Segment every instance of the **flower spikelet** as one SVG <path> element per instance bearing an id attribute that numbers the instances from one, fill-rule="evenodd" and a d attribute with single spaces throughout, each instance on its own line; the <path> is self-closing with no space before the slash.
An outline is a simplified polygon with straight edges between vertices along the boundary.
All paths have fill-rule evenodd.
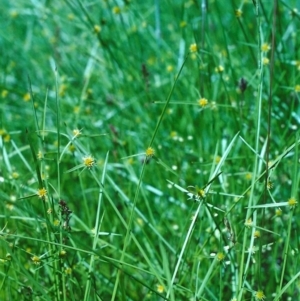
<path id="1" fill-rule="evenodd" d="M 74 138 L 79 136 L 81 133 L 82 132 L 78 129 L 74 129 L 73 132 Z"/>
<path id="2" fill-rule="evenodd" d="M 100 33 L 101 31 L 101 27 L 98 25 L 94 25 L 94 32 L 96 33 Z"/>
<path id="3" fill-rule="evenodd" d="M 291 197 L 288 201 L 288 206 L 289 204 L 290 208 L 294 208 L 297 204 L 297 202 L 295 198 L 293 197 Z"/>
<path id="4" fill-rule="evenodd" d="M 114 14 L 120 14 L 121 12 L 121 8 L 119 6 L 115 6 L 115 8 L 114 6 L 112 10 Z"/>
<path id="5" fill-rule="evenodd" d="M 235 11 L 235 15 L 238 19 L 239 18 L 241 17 L 243 13 L 241 9 L 236 9 Z"/>
<path id="6" fill-rule="evenodd" d="M 273 184 L 271 180 L 268 180 L 267 183 L 267 189 L 269 190 L 273 188 Z"/>
<path id="7" fill-rule="evenodd" d="M 193 52 L 191 53 L 196 52 L 197 52 L 198 48 L 197 49 L 197 45 L 198 44 L 195 43 L 191 44 L 189 48 L 190 52 Z"/>
<path id="8" fill-rule="evenodd" d="M 264 57 L 262 61 L 263 65 L 268 65 L 269 63 L 269 59 L 266 57 Z"/>
<path id="9" fill-rule="evenodd" d="M 220 65 L 216 67 L 215 70 L 216 73 L 222 73 L 224 71 L 224 67 L 221 65 Z"/>
<path id="10" fill-rule="evenodd" d="M 147 157 L 152 157 L 155 153 L 155 151 L 152 147 L 148 147 L 146 151 L 147 152 L 145 152 Z"/>
<path id="11" fill-rule="evenodd" d="M 164 288 L 163 285 L 159 284 L 157 284 L 156 287 L 157 292 L 162 293 L 164 292 Z"/>
<path id="12" fill-rule="evenodd" d="M 27 102 L 31 99 L 31 97 L 30 93 L 27 93 L 23 95 L 23 99 L 26 103 Z"/>
<path id="13" fill-rule="evenodd" d="M 246 220 L 245 225 L 246 227 L 251 228 L 249 227 L 253 226 L 253 223 L 251 218 L 250 218 Z"/>
<path id="14" fill-rule="evenodd" d="M 208 102 L 209 101 L 205 98 L 202 98 L 198 100 L 198 104 L 202 107 L 203 107 L 207 106 Z"/>
<path id="15" fill-rule="evenodd" d="M 84 157 L 83 158 L 83 162 L 84 166 L 90 169 L 94 166 L 95 166 L 96 162 L 95 158 L 89 155 L 88 155 Z"/>
<path id="16" fill-rule="evenodd" d="M 46 199 L 45 198 L 47 194 L 47 190 L 43 187 L 44 188 L 38 189 L 37 194 L 38 197 L 42 199 Z"/>
<path id="17" fill-rule="evenodd" d="M 197 195 L 201 198 L 205 198 L 206 194 L 205 195 L 205 190 L 201 189 L 197 189 Z"/>
<path id="18" fill-rule="evenodd" d="M 224 253 L 220 252 L 218 252 L 216 256 L 217 260 L 217 261 L 222 262 L 220 261 L 224 260 L 225 256 Z"/>
<path id="19" fill-rule="evenodd" d="M 300 85 L 296 85 L 295 88 L 295 92 L 298 93 L 300 92 Z"/>
<path id="20" fill-rule="evenodd" d="M 247 172 L 245 176 L 246 180 L 251 180 L 252 178 L 252 173 L 248 172 L 248 174 Z"/>
<path id="21" fill-rule="evenodd" d="M 36 265 L 39 265 L 41 261 L 40 257 L 39 257 L 35 255 L 31 258 L 32 262 Z"/>
<path id="22" fill-rule="evenodd" d="M 179 25 L 182 29 L 183 28 L 187 26 L 187 22 L 185 21 L 181 21 Z"/>
<path id="23" fill-rule="evenodd" d="M 256 230 L 254 233 L 254 238 L 260 238 L 261 236 L 261 234 L 259 230 Z"/>
<path id="24" fill-rule="evenodd" d="M 265 43 L 263 45 L 262 43 L 261 50 L 263 52 L 268 52 L 271 48 L 269 44 Z"/>
<path id="25" fill-rule="evenodd" d="M 257 290 L 259 291 L 256 291 L 254 295 L 256 300 L 261 301 L 259 300 L 264 300 L 266 298 L 262 290 Z"/>

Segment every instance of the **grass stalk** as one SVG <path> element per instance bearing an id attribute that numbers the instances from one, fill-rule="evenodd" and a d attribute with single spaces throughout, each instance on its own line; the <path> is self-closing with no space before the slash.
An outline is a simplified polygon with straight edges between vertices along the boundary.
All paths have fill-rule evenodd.
<path id="1" fill-rule="evenodd" d="M 136 207 L 138 197 L 140 188 L 141 186 L 144 173 L 145 171 L 146 161 L 145 159 L 143 164 L 141 172 L 133 202 L 133 205 L 130 212 L 130 216 L 128 221 L 127 224 L 126 235 L 125 233 L 124 243 L 121 255 L 120 262 L 124 261 L 125 254 L 131 238 L 132 225 L 133 219 L 134 211 Z M 121 270 L 118 270 L 113 292 L 111 300 L 115 300 L 117 294 L 117 290 L 119 285 L 121 274 Z"/>
<path id="2" fill-rule="evenodd" d="M 103 190 L 106 174 L 106 169 L 108 161 L 109 153 L 107 153 L 104 163 L 100 186 L 99 189 L 99 193 L 97 211 L 94 229 L 94 238 L 93 243 L 92 250 L 95 250 L 98 242 L 100 227 L 100 219 L 102 203 L 103 195 Z M 91 257 L 89 265 L 88 278 L 86 284 L 85 292 L 84 297 L 84 301 L 88 301 L 89 300 L 91 284 L 91 275 L 94 269 L 95 254 L 94 256 L 94 253 Z"/>
<path id="3" fill-rule="evenodd" d="M 258 33 L 258 68 L 259 84 L 257 90 L 256 116 L 257 116 L 256 120 L 255 153 L 258 154 L 259 152 L 259 146 L 260 132 L 262 121 L 262 106 L 263 84 L 263 79 L 264 77 L 262 60 L 261 41 L 261 24 L 259 18 L 259 4 L 257 1 L 256 6 L 256 13 Z M 244 231 L 242 247 L 240 263 L 239 275 L 238 284 L 238 301 L 241 301 L 243 297 L 243 289 L 247 274 L 250 261 L 252 255 L 252 251 L 254 240 L 254 227 L 251 234 L 251 240 L 249 246 L 249 252 L 247 257 L 246 266 L 245 263 L 245 256 L 247 248 L 247 244 L 248 240 L 247 235 L 247 231 Z M 256 203 L 255 194 L 255 185 L 258 175 L 259 156 L 255 156 L 254 161 L 252 175 L 252 179 L 250 191 L 250 195 L 248 203 L 248 207 L 245 222 L 251 217 L 252 211 L 249 207 Z M 254 213 L 253 219 L 253 223 L 256 223 L 256 219 L 257 215 Z"/>

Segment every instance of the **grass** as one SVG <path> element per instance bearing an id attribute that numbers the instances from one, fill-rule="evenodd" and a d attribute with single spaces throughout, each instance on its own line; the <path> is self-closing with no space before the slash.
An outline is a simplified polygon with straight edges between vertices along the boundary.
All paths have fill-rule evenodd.
<path id="1" fill-rule="evenodd" d="M 1 187 L 0 300 L 214 300 L 296 300 L 300 290 L 299 229 L 299 124 L 300 60 L 298 31 L 300 16 L 297 0 L 272 1 L 152 1 L 17 1 L 2 0 L 0 41 L 1 53 L 0 183 Z"/>

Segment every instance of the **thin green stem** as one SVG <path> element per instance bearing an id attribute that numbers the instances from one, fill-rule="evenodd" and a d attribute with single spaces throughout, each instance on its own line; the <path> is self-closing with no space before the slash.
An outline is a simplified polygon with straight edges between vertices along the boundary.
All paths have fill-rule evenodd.
<path id="1" fill-rule="evenodd" d="M 144 173 L 145 171 L 146 161 L 145 159 L 143 164 L 141 172 L 137 187 L 130 214 L 129 220 L 127 224 L 127 228 L 122 251 L 120 262 L 124 261 L 125 254 L 130 241 L 132 225 L 133 217 L 136 206 L 140 188 L 141 186 Z M 121 275 L 121 270 L 119 270 L 117 274 L 117 278 L 116 279 L 112 296 L 111 301 L 115 300 L 119 283 Z"/>
<path id="2" fill-rule="evenodd" d="M 102 203 L 103 193 L 104 181 L 105 183 L 106 170 L 108 159 L 109 153 L 107 153 L 103 169 L 101 181 L 101 184 L 99 188 L 99 193 L 97 211 L 95 224 L 94 229 L 94 231 L 93 250 L 95 250 L 98 242 L 100 227 L 100 216 Z M 94 253 L 91 257 L 89 266 L 88 277 L 86 284 L 85 294 L 84 295 L 84 301 L 88 301 L 89 300 L 91 284 L 91 275 L 94 268 L 95 257 Z"/>
<path id="3" fill-rule="evenodd" d="M 124 258 L 127 247 L 129 243 L 133 216 L 137 202 L 142 181 L 145 169 L 146 160 L 144 160 L 144 161 L 139 179 L 132 207 L 127 229 L 124 241 L 124 244 L 120 261 L 122 262 Z M 185 64 L 187 60 L 188 56 L 189 55 L 187 55 L 175 79 L 174 83 L 168 96 L 160 117 L 156 126 L 149 144 L 149 147 L 151 147 L 157 134 L 159 128 L 166 111 L 177 82 Z M 121 274 L 121 272 L 119 269 L 117 276 L 112 296 L 112 301 L 115 300 Z"/>
<path id="4" fill-rule="evenodd" d="M 291 233 L 291 229 L 294 212 L 294 209 L 290 210 L 288 227 L 286 231 L 285 242 L 283 253 L 283 262 L 281 272 L 280 282 L 278 288 L 277 286 L 277 290 L 279 293 L 282 289 L 283 282 L 286 275 L 286 268 L 288 255 L 290 243 Z"/>
<path id="5" fill-rule="evenodd" d="M 259 17 L 259 4 L 257 0 L 256 5 L 256 14 L 258 30 L 258 66 L 259 78 L 258 93 L 256 111 L 257 120 L 256 121 L 256 127 L 255 150 L 254 164 L 253 169 L 251 187 L 250 191 L 250 195 L 247 208 L 248 207 L 246 215 L 246 221 L 250 219 L 253 211 L 249 208 L 255 203 L 255 193 L 256 183 L 258 175 L 258 170 L 259 162 L 260 158 L 255 154 L 259 154 L 259 147 L 260 131 L 262 122 L 261 118 L 263 86 L 263 67 L 262 62 L 261 39 L 261 25 Z M 251 256 L 252 256 L 252 251 L 254 240 L 254 236 L 253 236 L 255 228 L 253 226 L 251 234 L 251 239 L 250 243 L 248 247 L 249 250 L 247 260 L 245 265 L 245 256 L 247 248 L 248 237 L 248 231 L 244 231 L 242 249 L 241 254 L 239 274 L 238 285 L 238 301 L 241 301 L 243 296 L 243 289 L 247 274 Z M 256 224 L 256 213 L 253 219 L 253 223 Z"/>
<path id="6" fill-rule="evenodd" d="M 175 80 L 171 89 L 169 93 L 164 106 L 162 112 L 155 128 L 149 144 L 149 147 L 151 147 L 157 134 L 159 128 L 165 114 L 168 106 L 170 102 L 171 98 L 180 75 L 186 62 L 188 58 L 188 55 L 187 55 L 184 60 L 178 73 L 175 78 Z"/>
<path id="7" fill-rule="evenodd" d="M 56 119 L 57 141 L 56 161 L 57 169 L 57 196 L 60 201 L 61 195 L 61 188 L 60 183 L 61 179 L 60 170 L 60 149 L 61 143 L 60 124 L 61 114 L 60 103 L 58 95 L 58 72 L 56 67 L 55 70 L 55 92 L 56 114 Z M 62 290 L 62 296 L 64 301 L 68 300 L 67 299 L 66 284 L 66 276 L 64 272 L 64 266 L 63 259 L 60 259 L 59 265 L 60 264 L 59 270 L 60 268 L 60 278 L 58 273 L 56 273 L 57 283 L 58 297 L 59 301 L 61 296 L 60 290 Z M 60 236 L 60 243 L 63 244 L 63 232 L 62 230 L 63 224 L 61 221 L 61 228 L 59 238 Z M 61 246 L 58 251 L 58 252 L 57 256 L 62 251 L 63 251 Z M 60 214 L 60 218 L 62 222 L 62 214 Z M 56 262 L 55 263 L 56 268 L 58 268 Z"/>

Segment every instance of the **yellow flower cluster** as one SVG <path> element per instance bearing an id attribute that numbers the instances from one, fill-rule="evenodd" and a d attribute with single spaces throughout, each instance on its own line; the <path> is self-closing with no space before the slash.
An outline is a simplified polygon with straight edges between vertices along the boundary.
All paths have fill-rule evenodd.
<path id="1" fill-rule="evenodd" d="M 42 199 L 44 199 L 45 198 L 47 194 L 47 190 L 43 187 L 44 188 L 38 189 L 37 194 L 38 197 Z"/>
<path id="2" fill-rule="evenodd" d="M 202 98 L 198 100 L 198 104 L 202 107 L 203 107 L 207 106 L 208 102 L 209 101 L 205 98 Z"/>
<path id="3" fill-rule="evenodd" d="M 197 49 L 197 45 L 198 44 L 195 43 L 191 44 L 189 48 L 190 52 L 193 52 L 191 53 L 196 52 L 197 52 L 198 48 Z"/>
<path id="4" fill-rule="evenodd" d="M 152 157 L 155 153 L 155 151 L 152 147 L 148 147 L 146 151 L 147 152 L 145 152 L 147 157 Z"/>
<path id="5" fill-rule="evenodd" d="M 93 157 L 89 155 L 83 158 L 83 162 L 84 166 L 90 169 L 91 168 L 96 165 L 96 161 L 94 157 L 93 159 Z"/>

